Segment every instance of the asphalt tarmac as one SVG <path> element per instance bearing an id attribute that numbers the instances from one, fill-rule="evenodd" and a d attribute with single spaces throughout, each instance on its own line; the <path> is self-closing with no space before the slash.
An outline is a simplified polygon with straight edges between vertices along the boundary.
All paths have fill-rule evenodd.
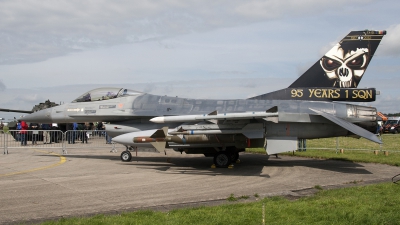
<path id="1" fill-rule="evenodd" d="M 207 158 L 200 155 L 182 155 L 171 150 L 166 155 L 158 153 L 140 153 L 130 162 L 120 162 L 120 152 L 112 153 L 104 149 L 70 149 L 67 155 L 60 155 L 61 150 L 52 150 L 24 148 L 20 149 L 10 149 L 8 155 L 0 155 L 0 224 L 27 222 L 38 222 L 65 217 L 93 215 L 100 213 L 110 214 L 141 209 L 168 210 L 183 207 L 228 203 L 227 199 L 232 193 L 236 196 L 249 196 L 251 201 L 256 199 L 255 195 L 261 197 L 276 195 L 282 195 L 294 197 L 313 192 L 316 185 L 328 188 L 345 186 L 354 183 L 371 183 L 387 181 L 399 172 L 398 167 L 376 164 L 358 163 L 330 160 L 322 160 L 283 156 L 278 158 L 255 154 L 244 153 L 240 155 L 241 163 L 235 165 L 234 169 L 211 168 L 213 158 Z"/>

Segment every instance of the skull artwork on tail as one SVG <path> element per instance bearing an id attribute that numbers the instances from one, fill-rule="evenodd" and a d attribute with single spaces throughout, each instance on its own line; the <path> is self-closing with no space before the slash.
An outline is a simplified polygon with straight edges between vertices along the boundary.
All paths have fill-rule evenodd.
<path id="1" fill-rule="evenodd" d="M 321 58 L 320 62 L 321 66 L 325 72 L 326 76 L 331 80 L 335 80 L 334 85 L 335 87 L 346 88 L 350 88 L 357 87 L 359 81 L 363 75 L 365 71 L 368 64 L 369 58 L 369 48 L 358 48 L 354 50 L 344 50 L 341 44 L 337 44 L 328 52 Z"/>

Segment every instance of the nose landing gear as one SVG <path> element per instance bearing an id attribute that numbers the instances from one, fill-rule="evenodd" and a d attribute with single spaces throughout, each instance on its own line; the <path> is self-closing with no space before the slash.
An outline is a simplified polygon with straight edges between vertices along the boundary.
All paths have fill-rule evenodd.
<path id="1" fill-rule="evenodd" d="M 132 158 L 132 156 L 130 152 L 128 151 L 124 151 L 122 152 L 120 157 L 123 162 L 130 162 Z"/>

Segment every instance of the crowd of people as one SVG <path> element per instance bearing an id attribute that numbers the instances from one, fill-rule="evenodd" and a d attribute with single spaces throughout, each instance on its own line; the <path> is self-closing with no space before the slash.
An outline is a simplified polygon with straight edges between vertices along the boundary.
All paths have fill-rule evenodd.
<path id="1" fill-rule="evenodd" d="M 22 146 L 26 146 L 29 138 L 31 140 L 33 145 L 36 145 L 39 139 L 43 140 L 44 145 L 45 144 L 50 144 L 53 142 L 57 143 L 61 140 L 57 133 L 53 132 L 49 132 L 49 131 L 58 129 L 57 127 L 52 125 L 53 124 L 45 124 L 31 123 L 28 125 L 25 121 L 21 121 L 17 123 L 16 130 L 18 131 L 12 131 L 12 133 L 16 141 L 20 141 Z M 39 138 L 39 130 L 43 130 L 42 135 L 43 139 Z"/>
<path id="2" fill-rule="evenodd" d="M 92 135 L 104 136 L 106 140 L 106 144 L 111 144 L 111 137 L 107 135 L 103 122 L 87 123 L 87 122 L 82 124 L 80 123 L 71 123 L 67 124 L 67 136 L 68 144 L 75 144 L 75 140 L 80 141 L 83 143 L 87 143 L 88 138 Z"/>
<path id="3" fill-rule="evenodd" d="M 12 135 L 14 136 L 15 140 L 21 142 L 21 146 L 26 146 L 28 141 L 32 141 L 32 145 L 36 145 L 38 140 L 43 141 L 43 144 L 48 144 L 57 143 L 62 141 L 62 135 L 58 132 L 50 132 L 53 131 L 58 131 L 56 130 L 66 131 L 66 139 L 68 142 L 68 144 L 75 144 L 77 140 L 83 143 L 88 143 L 88 139 L 90 138 L 90 135 L 99 136 L 104 136 L 107 144 L 111 144 L 111 137 L 107 133 L 104 126 L 103 122 L 89 123 L 68 123 L 64 129 L 62 129 L 56 124 L 46 124 L 30 123 L 29 125 L 24 121 L 19 121 L 17 124 L 16 131 L 12 131 Z"/>

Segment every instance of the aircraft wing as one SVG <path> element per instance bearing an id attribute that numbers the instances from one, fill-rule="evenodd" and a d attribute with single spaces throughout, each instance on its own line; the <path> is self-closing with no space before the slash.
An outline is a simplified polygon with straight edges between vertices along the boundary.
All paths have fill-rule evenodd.
<path id="1" fill-rule="evenodd" d="M 254 119 L 265 119 L 272 120 L 270 119 L 278 117 L 277 107 L 272 108 L 277 110 L 268 110 L 264 112 L 253 112 L 231 113 L 227 113 L 219 114 L 215 111 L 209 114 L 199 115 L 166 116 L 162 117 L 156 117 L 150 120 L 155 123 L 182 122 L 196 122 L 216 120 L 231 120 Z M 323 117 L 343 128 L 359 136 L 380 144 L 383 144 L 374 134 L 354 124 L 343 119 L 339 118 L 334 115 L 310 108 L 314 112 Z M 244 134 L 247 138 L 260 138 L 259 136 L 263 128 L 258 126 L 260 124 L 248 124 L 248 126 L 253 125 L 256 127 L 245 127 L 239 130 L 229 130 L 225 131 L 209 129 L 203 129 L 200 131 L 172 132 L 172 134 L 205 134 L 240 133 Z"/>
<path id="2" fill-rule="evenodd" d="M 378 139 L 376 135 L 360 127 L 342 119 L 335 116 L 331 114 L 320 111 L 313 109 L 310 108 L 310 110 L 311 110 L 327 119 L 336 124 L 344 128 L 357 135 L 365 138 L 372 141 L 377 143 L 382 144 L 382 141 Z"/>

